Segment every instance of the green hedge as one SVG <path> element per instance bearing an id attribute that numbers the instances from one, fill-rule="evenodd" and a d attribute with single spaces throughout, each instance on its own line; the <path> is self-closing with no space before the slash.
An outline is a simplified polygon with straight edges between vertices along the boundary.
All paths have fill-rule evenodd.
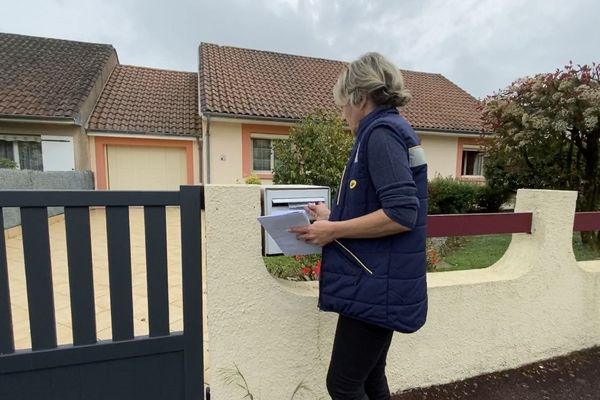
<path id="1" fill-rule="evenodd" d="M 428 183 L 429 204 L 429 214 L 461 214 L 475 212 L 498 212 L 502 204 L 508 200 L 510 193 L 505 190 L 496 189 L 484 184 L 477 184 L 459 181 L 452 178 L 437 177 Z"/>

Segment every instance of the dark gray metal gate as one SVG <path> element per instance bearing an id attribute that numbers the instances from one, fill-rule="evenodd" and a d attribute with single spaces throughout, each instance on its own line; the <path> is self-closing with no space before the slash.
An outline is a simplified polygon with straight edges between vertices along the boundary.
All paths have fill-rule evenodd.
<path id="1" fill-rule="evenodd" d="M 135 399 L 176 399 L 195 400 L 204 399 L 201 249 L 201 209 L 203 205 L 203 188 L 199 186 L 181 186 L 180 191 L 164 192 L 57 191 L 0 191 L 0 226 L 3 226 L 2 207 L 20 207 L 32 349 L 15 351 L 12 323 L 6 249 L 4 235 L 0 235 L 0 400 Z M 73 345 L 57 346 L 57 341 L 52 282 L 47 210 L 48 206 L 64 206 L 73 333 Z M 106 209 L 112 332 L 112 341 L 96 341 L 96 332 L 89 207 L 102 206 Z M 149 336 L 134 337 L 133 323 L 132 278 L 128 206 L 144 206 L 147 271 Z M 166 206 L 180 206 L 184 331 L 171 333 L 169 327 L 167 271 Z"/>

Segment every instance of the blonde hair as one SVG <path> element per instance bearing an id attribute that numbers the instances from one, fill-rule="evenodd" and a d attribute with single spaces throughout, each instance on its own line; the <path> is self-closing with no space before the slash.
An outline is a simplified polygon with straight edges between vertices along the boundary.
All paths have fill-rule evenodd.
<path id="1" fill-rule="evenodd" d="M 376 106 L 387 105 L 398 107 L 406 105 L 412 99 L 409 91 L 405 89 L 403 76 L 397 67 L 380 54 L 375 52 L 365 54 L 357 60 L 349 64 L 345 70 L 341 73 L 333 89 L 333 93 L 334 99 L 337 105 L 341 106 L 349 104 L 354 105 L 358 104 L 362 99 L 365 94 L 372 99 Z"/>

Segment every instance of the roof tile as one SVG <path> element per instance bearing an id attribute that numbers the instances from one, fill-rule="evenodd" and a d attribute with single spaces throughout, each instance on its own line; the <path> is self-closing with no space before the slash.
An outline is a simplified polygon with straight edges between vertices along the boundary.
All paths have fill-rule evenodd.
<path id="1" fill-rule="evenodd" d="M 134 66 L 118 65 L 113 72 L 101 96 L 89 121 L 88 128 L 92 130 L 104 130 L 126 132 L 197 135 L 201 135 L 201 122 L 198 114 L 197 73 L 165 70 Z"/>
<path id="2" fill-rule="evenodd" d="M 340 61 L 321 59 L 264 51 L 246 49 L 202 43 L 200 47 L 200 101 L 203 112 L 278 119 L 300 119 L 317 109 L 340 111 L 333 101 L 332 88 L 346 63 Z M 479 132 L 483 129 L 478 104 L 478 100 L 440 74 L 402 70 L 406 85 L 413 97 L 412 101 L 400 111 L 415 128 L 455 131 Z"/>
<path id="3" fill-rule="evenodd" d="M 110 57 L 116 53 L 111 45 L 80 42 L 3 33 L 0 33 L 0 114 L 9 115 L 24 115 L 40 117 L 64 117 L 73 118 L 80 112 L 80 108 L 88 96 Z"/>

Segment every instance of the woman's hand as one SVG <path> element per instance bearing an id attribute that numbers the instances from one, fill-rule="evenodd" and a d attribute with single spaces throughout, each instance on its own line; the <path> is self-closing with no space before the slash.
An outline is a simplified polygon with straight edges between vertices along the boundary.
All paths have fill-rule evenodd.
<path id="1" fill-rule="evenodd" d="M 289 232 L 296 233 L 297 240 L 303 240 L 307 243 L 317 245 L 322 247 L 336 239 L 335 224 L 337 223 L 324 220 L 316 220 L 312 225 L 301 226 L 290 228 Z"/>
<path id="2" fill-rule="evenodd" d="M 325 220 L 329 220 L 330 211 L 327 207 L 325 203 L 321 202 L 316 204 L 310 203 L 305 207 L 305 211 L 314 219 L 318 221 Z"/>

